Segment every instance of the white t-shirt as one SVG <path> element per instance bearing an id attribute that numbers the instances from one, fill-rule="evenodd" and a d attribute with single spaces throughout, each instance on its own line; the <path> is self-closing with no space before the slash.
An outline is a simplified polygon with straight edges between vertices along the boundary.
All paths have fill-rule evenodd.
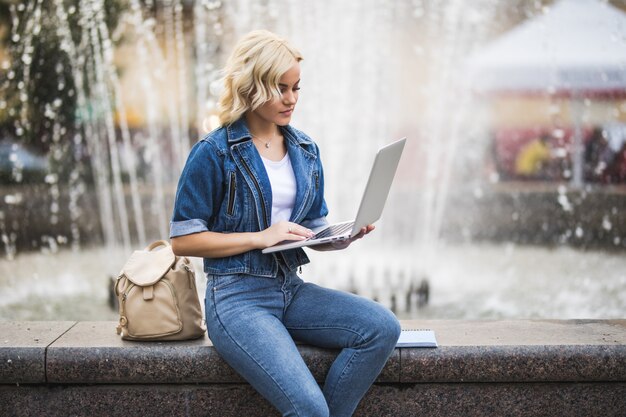
<path id="1" fill-rule="evenodd" d="M 295 204 L 296 192 L 296 182 L 295 177 L 288 153 L 287 152 L 281 161 L 272 161 L 262 157 L 262 160 L 266 169 L 271 184 L 272 192 L 272 208 L 271 223 L 272 225 L 282 220 L 289 220 Z"/>

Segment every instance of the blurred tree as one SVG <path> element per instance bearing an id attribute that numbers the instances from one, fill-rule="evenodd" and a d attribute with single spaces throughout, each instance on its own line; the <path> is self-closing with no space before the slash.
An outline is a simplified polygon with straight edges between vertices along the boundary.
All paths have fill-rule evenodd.
<path id="1" fill-rule="evenodd" d="M 90 46 L 92 40 L 86 39 L 91 21 L 85 17 L 102 10 L 109 33 L 113 32 L 128 5 L 126 0 L 22 0 L 0 0 L 0 139 L 9 138 L 47 154 L 55 142 L 63 141 L 62 146 L 64 157 L 56 159 L 55 164 L 62 169 L 74 156 L 71 130 L 76 126 L 77 100 L 76 81 L 70 61 L 60 30 L 59 11 L 66 17 L 73 45 Z M 84 80 L 88 80 L 87 69 L 90 64 L 89 57 L 82 57 Z M 81 87 L 89 95 L 90 83 L 85 81 Z M 69 169 L 65 170 L 60 174 L 67 174 Z"/>

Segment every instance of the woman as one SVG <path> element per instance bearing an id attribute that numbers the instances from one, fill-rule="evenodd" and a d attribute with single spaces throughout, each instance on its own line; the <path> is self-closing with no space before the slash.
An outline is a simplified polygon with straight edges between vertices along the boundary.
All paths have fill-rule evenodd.
<path id="1" fill-rule="evenodd" d="M 192 148 L 179 182 L 171 228 L 172 247 L 177 255 L 202 257 L 208 281 L 205 303 L 209 337 L 222 357 L 285 416 L 350 416 L 383 367 L 394 348 L 400 331 L 399 323 L 390 311 L 368 299 L 302 282 L 296 270 L 309 261 L 302 248 L 262 255 L 262 249 L 285 240 L 306 239 L 313 235 L 312 230 L 326 224 L 327 209 L 323 194 L 324 182 L 318 147 L 309 137 L 289 125 L 298 97 L 302 55 L 286 41 L 267 31 L 253 31 L 238 42 L 226 65 L 223 92 L 219 103 L 221 127 L 210 133 Z M 294 339 L 321 347 L 341 349 L 326 378 L 323 388 L 319 387 L 297 351 Z M 374 229 L 369 226 L 347 243 L 313 247 L 320 250 L 342 249 Z"/>

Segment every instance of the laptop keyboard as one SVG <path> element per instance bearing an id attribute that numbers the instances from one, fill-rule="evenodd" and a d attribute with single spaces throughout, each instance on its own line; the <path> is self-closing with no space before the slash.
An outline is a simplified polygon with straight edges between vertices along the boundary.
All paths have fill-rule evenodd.
<path id="1" fill-rule="evenodd" d="M 354 225 L 354 222 L 348 222 L 348 223 L 336 225 L 332 225 L 321 231 L 311 238 L 312 239 L 326 238 L 327 237 L 341 235 L 350 230 L 351 230 Z"/>

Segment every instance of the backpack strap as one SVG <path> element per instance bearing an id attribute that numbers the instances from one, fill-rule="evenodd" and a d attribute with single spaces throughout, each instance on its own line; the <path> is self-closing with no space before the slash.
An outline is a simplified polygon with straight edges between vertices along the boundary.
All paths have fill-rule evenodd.
<path id="1" fill-rule="evenodd" d="M 166 246 L 164 247 L 170 246 L 170 243 L 168 241 L 164 240 L 159 240 L 153 242 L 144 249 L 147 251 L 151 251 L 156 248 L 162 246 Z"/>

